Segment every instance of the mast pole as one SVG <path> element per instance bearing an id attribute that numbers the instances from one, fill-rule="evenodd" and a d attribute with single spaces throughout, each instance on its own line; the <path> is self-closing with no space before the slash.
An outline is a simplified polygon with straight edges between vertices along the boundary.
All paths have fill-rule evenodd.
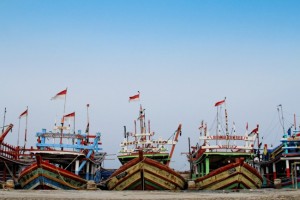
<path id="1" fill-rule="evenodd" d="M 66 103 L 67 93 L 66 91 L 64 102 L 64 106 L 63 115 L 65 115 Z M 67 92 L 67 87 L 66 90 Z"/>
<path id="2" fill-rule="evenodd" d="M 89 127 L 88 129 L 89 125 L 89 104 L 87 104 L 87 127 L 86 131 L 87 137 L 87 141 L 89 144 Z"/>
<path id="3" fill-rule="evenodd" d="M 67 89 L 66 87 L 66 92 L 64 101 L 64 105 L 63 116 L 61 122 L 61 129 L 60 144 L 62 145 L 63 132 L 64 120 L 66 105 L 67 93 Z M 63 150 L 63 148 L 61 145 L 61 150 Z"/>
<path id="4" fill-rule="evenodd" d="M 75 129 L 76 131 L 75 126 L 76 115 L 74 115 L 73 128 L 73 133 L 75 136 L 75 131 L 76 133 Z M 75 141 L 74 137 L 72 140 L 72 145 L 74 145 Z"/>
<path id="5" fill-rule="evenodd" d="M 25 130 L 24 141 L 24 150 L 25 150 L 27 139 L 27 132 L 28 118 L 28 107 L 27 105 L 27 109 L 26 120 Z"/>
<path id="6" fill-rule="evenodd" d="M 150 130 L 150 120 L 148 120 L 148 127 L 149 137 L 149 141 L 151 139 Z"/>
<path id="7" fill-rule="evenodd" d="M 294 114 L 294 123 L 295 131 L 297 129 L 296 126 L 296 114 Z"/>
<path id="8" fill-rule="evenodd" d="M 223 99 L 225 100 L 224 105 L 225 103 L 225 114 L 226 128 L 226 135 L 229 135 L 228 126 L 228 117 L 226 105 L 226 97 Z"/>
<path id="9" fill-rule="evenodd" d="M 283 130 L 283 134 L 285 134 L 285 130 L 284 123 L 283 111 L 282 104 L 281 104 L 277 106 L 281 108 L 281 114 L 282 124 Z M 279 110 L 279 109 L 278 108 L 278 110 Z"/>
<path id="10" fill-rule="evenodd" d="M 134 120 L 134 124 L 135 130 L 134 134 L 136 145 L 135 143 L 135 148 L 137 148 L 137 139 L 136 135 L 137 133 L 136 120 Z"/>
<path id="11" fill-rule="evenodd" d="M 172 156 L 176 145 L 177 140 L 178 142 L 178 137 L 181 132 L 181 126 L 183 125 L 179 124 L 178 129 L 177 127 L 175 138 L 172 142 L 173 144 L 172 143 L 172 148 L 170 153 L 168 163 L 167 161 L 166 165 L 169 166 L 169 164 L 171 161 Z"/>
<path id="12" fill-rule="evenodd" d="M 5 122 L 6 111 L 6 107 L 5 106 L 4 114 L 4 118 L 3 122 L 2 133 L 4 132 Z"/>
<path id="13" fill-rule="evenodd" d="M 139 115 L 140 123 L 140 132 L 143 133 L 143 123 L 142 114 L 143 110 L 142 112 L 142 107 L 140 104 L 140 111 Z"/>
<path id="14" fill-rule="evenodd" d="M 193 172 L 192 159 L 191 149 L 190 142 L 190 137 L 188 137 L 188 141 L 189 151 L 189 156 L 190 170 L 190 179 L 192 179 Z"/>
<path id="15" fill-rule="evenodd" d="M 20 120 L 21 118 L 19 116 L 18 127 L 18 133 L 17 146 L 19 146 L 19 142 L 20 132 Z"/>
<path id="16" fill-rule="evenodd" d="M 218 135 L 219 131 L 219 109 L 217 105 L 216 109 L 217 107 L 217 121 L 216 134 L 217 138 L 216 141 L 216 145 L 218 145 L 218 139 L 219 133 Z"/>
<path id="17" fill-rule="evenodd" d="M 257 133 L 258 147 L 258 151 L 257 151 L 259 162 L 260 160 L 260 146 L 259 135 L 259 131 L 258 130 L 259 126 L 257 123 Z"/>

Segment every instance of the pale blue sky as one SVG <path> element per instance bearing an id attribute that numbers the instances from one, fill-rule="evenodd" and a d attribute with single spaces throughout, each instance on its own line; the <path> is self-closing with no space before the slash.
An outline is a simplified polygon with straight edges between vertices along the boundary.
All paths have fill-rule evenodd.
<path id="1" fill-rule="evenodd" d="M 227 105 L 230 124 L 234 120 L 238 132 L 244 133 L 247 121 L 250 129 L 260 123 L 260 133 L 264 138 L 263 143 L 278 145 L 281 134 L 276 106 L 282 103 L 286 120 L 293 122 L 293 113 L 300 115 L 299 94 L 300 16 L 300 2 L 287 0 L 257 1 L 213 1 L 172 0 L 156 1 L 81 1 L 77 0 L 63 1 L 28 1 L 0 0 L 0 61 L 2 93 L 0 103 L 1 117 L 5 106 L 8 110 L 6 122 L 12 122 L 15 126 L 14 131 L 6 139 L 12 143 L 16 143 L 18 117 L 29 105 L 28 143 L 35 144 L 35 133 L 43 128 L 51 129 L 56 115 L 62 113 L 63 101 L 50 101 L 50 97 L 68 86 L 67 112 L 76 111 L 76 128 L 84 129 L 86 121 L 85 105 L 90 102 L 91 124 L 91 131 L 101 131 L 103 135 L 103 149 L 112 155 L 118 152 L 123 133 L 123 124 L 129 130 L 133 130 L 133 120 L 137 118 L 139 103 L 143 103 L 152 128 L 157 134 L 167 138 L 174 132 L 179 123 L 183 123 L 183 133 L 177 146 L 171 166 L 180 170 L 189 168 L 185 156 L 180 152 L 187 152 L 187 138 L 191 137 L 195 144 L 199 135 L 198 128 L 201 120 L 206 120 L 210 126 L 217 111 L 213 106 L 215 102 L 227 97 Z M 135 94 L 137 90 L 141 91 L 141 102 L 128 103 L 128 97 Z M 107 167 L 118 167 L 120 163 L 116 160 L 104 162 Z"/>

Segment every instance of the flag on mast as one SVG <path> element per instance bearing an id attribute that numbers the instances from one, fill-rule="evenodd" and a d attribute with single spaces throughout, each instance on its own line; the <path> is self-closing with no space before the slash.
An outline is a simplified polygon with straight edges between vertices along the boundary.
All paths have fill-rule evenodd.
<path id="1" fill-rule="evenodd" d="M 216 102 L 215 105 L 215 107 L 222 105 L 224 102 L 225 104 L 225 98 L 224 100 Z"/>
<path id="2" fill-rule="evenodd" d="M 257 125 L 257 127 L 251 131 L 248 135 L 249 136 L 253 136 L 254 134 L 258 134 L 259 129 L 259 125 Z"/>
<path id="3" fill-rule="evenodd" d="M 64 119 L 68 119 L 76 117 L 75 116 L 75 112 L 71 112 L 73 113 L 70 113 L 66 115 L 64 115 Z"/>
<path id="4" fill-rule="evenodd" d="M 65 98 L 65 97 L 67 93 L 67 89 L 64 90 L 58 93 L 53 97 L 52 96 L 51 100 L 61 99 Z"/>
<path id="5" fill-rule="evenodd" d="M 138 101 L 140 97 L 140 93 L 138 90 L 138 94 L 134 95 L 129 97 L 129 102 L 134 101 Z"/>
<path id="6" fill-rule="evenodd" d="M 19 119 L 28 115 L 28 109 L 27 109 L 22 113 L 20 114 Z"/>
<path id="7" fill-rule="evenodd" d="M 85 132 L 86 133 L 88 134 L 89 132 L 89 111 L 88 113 L 89 109 L 88 111 L 90 105 L 89 104 L 85 105 L 87 106 L 87 124 Z"/>

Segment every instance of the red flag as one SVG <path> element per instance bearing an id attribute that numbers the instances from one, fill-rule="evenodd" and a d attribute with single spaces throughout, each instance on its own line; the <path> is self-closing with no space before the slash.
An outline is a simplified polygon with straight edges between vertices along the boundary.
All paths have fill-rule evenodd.
<path id="1" fill-rule="evenodd" d="M 225 99 L 221 101 L 215 103 L 215 106 L 219 106 L 223 104 L 224 102 L 225 104 Z"/>
<path id="2" fill-rule="evenodd" d="M 67 93 L 67 89 L 64 90 L 58 93 L 53 97 L 52 96 L 51 100 L 61 99 L 59 98 L 64 98 Z"/>
<path id="3" fill-rule="evenodd" d="M 74 118 L 75 116 L 75 112 L 72 112 L 72 113 L 65 115 L 64 114 L 64 119 L 69 118 Z"/>
<path id="4" fill-rule="evenodd" d="M 138 117 L 138 120 L 140 120 L 144 118 L 145 116 L 146 115 L 142 114 Z"/>
<path id="5" fill-rule="evenodd" d="M 256 134 L 258 134 L 259 125 L 257 125 L 257 127 L 251 131 L 249 135 Z"/>
<path id="6" fill-rule="evenodd" d="M 248 132 L 248 121 L 246 125 L 246 129 Z"/>
<path id="7" fill-rule="evenodd" d="M 138 94 L 134 95 L 129 97 L 129 102 L 134 101 L 135 101 L 139 100 L 140 96 L 140 92 L 138 90 Z"/>
<path id="8" fill-rule="evenodd" d="M 23 117 L 28 115 L 28 109 L 27 109 L 22 113 L 20 114 L 19 119 Z"/>
<path id="9" fill-rule="evenodd" d="M 255 135 L 258 131 L 258 127 L 254 129 L 251 131 L 251 133 L 255 133 Z"/>

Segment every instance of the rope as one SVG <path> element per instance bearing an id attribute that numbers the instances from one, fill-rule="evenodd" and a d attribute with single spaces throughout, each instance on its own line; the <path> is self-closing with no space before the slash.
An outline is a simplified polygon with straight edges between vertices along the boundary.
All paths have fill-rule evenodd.
<path id="1" fill-rule="evenodd" d="M 64 178 L 60 173 L 57 166 L 53 165 L 56 167 L 56 170 L 58 174 L 60 177 L 60 179 L 66 183 L 66 185 L 72 188 L 78 189 L 78 190 L 83 188 L 85 186 L 79 187 L 77 187 L 70 184 L 64 180 Z"/>
<path id="2" fill-rule="evenodd" d="M 64 168 L 67 169 L 79 156 L 78 154 L 77 157 L 74 158 L 71 163 L 68 163 L 70 164 L 66 167 Z"/>
<path id="3" fill-rule="evenodd" d="M 14 179 L 16 179 L 13 175 L 13 174 L 7 165 L 7 164 L 4 160 L 4 163 L 6 167 L 9 172 L 10 175 L 14 181 L 14 182 L 18 182 Z"/>

